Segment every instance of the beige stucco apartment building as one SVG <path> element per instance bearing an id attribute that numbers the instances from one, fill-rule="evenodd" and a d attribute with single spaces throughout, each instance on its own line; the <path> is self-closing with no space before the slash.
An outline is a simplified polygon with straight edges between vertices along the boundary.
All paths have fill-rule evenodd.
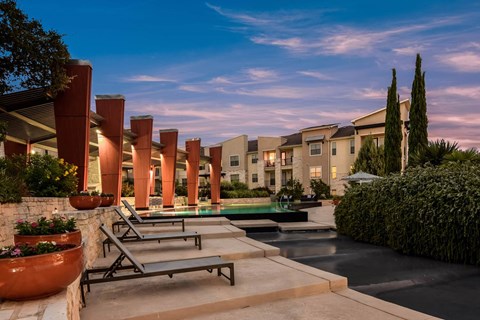
<path id="1" fill-rule="evenodd" d="M 340 195 L 344 193 L 345 183 L 342 178 L 349 175 L 353 164 L 365 137 L 372 135 L 377 145 L 384 145 L 386 107 L 352 120 L 352 126 L 339 127 L 338 124 L 331 124 L 309 127 L 287 136 L 275 137 L 259 137 L 255 140 L 249 140 L 245 134 L 222 142 L 222 170 L 225 174 L 224 179 L 228 181 L 239 181 L 248 184 L 249 188 L 267 187 L 277 193 L 290 179 L 298 179 L 302 184 L 306 194 L 311 193 L 310 184 L 310 179 L 321 179 L 330 186 L 331 193 Z M 402 143 L 402 168 L 405 168 L 407 156 L 408 118 L 410 106 L 409 100 L 405 100 L 400 103 L 403 136 Z"/>

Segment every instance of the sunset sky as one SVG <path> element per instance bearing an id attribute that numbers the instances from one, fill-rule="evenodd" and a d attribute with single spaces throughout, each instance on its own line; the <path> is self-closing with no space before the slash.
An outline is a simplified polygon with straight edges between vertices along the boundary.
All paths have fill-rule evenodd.
<path id="1" fill-rule="evenodd" d="M 286 1 L 282 0 L 268 1 L 181 1 L 51 1 L 18 0 L 18 5 L 30 17 L 40 20 L 45 27 L 63 34 L 72 58 L 89 60 L 93 66 L 92 108 L 95 112 L 94 94 L 123 94 L 126 99 L 126 128 L 132 115 L 154 115 L 154 129 L 178 128 L 180 146 L 186 138 L 200 137 L 205 147 L 244 133 L 254 140 L 257 136 L 288 135 L 306 127 L 334 123 L 349 126 L 351 119 L 384 107 L 392 68 L 396 68 L 400 100 L 409 99 L 417 52 L 422 55 L 426 81 L 430 139 L 444 138 L 459 143 L 463 148 L 480 147 L 480 1 L 334 1 Z"/>

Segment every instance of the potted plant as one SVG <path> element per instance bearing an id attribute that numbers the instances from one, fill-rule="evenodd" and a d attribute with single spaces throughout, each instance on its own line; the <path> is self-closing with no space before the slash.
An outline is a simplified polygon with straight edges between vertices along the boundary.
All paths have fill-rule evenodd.
<path id="1" fill-rule="evenodd" d="M 101 201 L 100 207 L 107 207 L 111 206 L 114 202 L 114 195 L 109 193 L 100 193 Z"/>
<path id="2" fill-rule="evenodd" d="M 14 243 L 28 243 L 33 245 L 43 241 L 53 241 L 59 244 L 70 244 L 81 245 L 82 237 L 80 230 L 76 228 L 76 222 L 74 218 L 67 219 L 66 217 L 56 217 L 49 219 L 42 217 L 33 222 L 31 222 L 24 220 L 18 220 L 15 227 L 18 233 L 14 235 Z"/>
<path id="3" fill-rule="evenodd" d="M 60 292 L 73 282 L 80 274 L 83 268 L 83 247 L 72 244 L 60 244 L 45 241 L 47 242 L 40 242 L 34 245 L 19 243 L 13 246 L 8 246 L 0 249 L 0 298 L 12 300 L 20 300 L 35 299 L 45 297 Z"/>
<path id="4" fill-rule="evenodd" d="M 93 191 L 90 193 L 87 191 L 81 191 L 81 192 L 74 194 L 69 197 L 69 201 L 71 206 L 78 210 L 89 210 L 97 208 L 101 203 L 101 197 L 99 196 L 97 191 Z"/>

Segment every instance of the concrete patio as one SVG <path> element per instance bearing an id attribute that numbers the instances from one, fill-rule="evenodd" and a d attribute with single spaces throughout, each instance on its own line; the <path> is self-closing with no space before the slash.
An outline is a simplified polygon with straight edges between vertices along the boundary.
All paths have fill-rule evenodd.
<path id="1" fill-rule="evenodd" d="M 223 259 L 235 261 L 236 286 L 230 286 L 228 280 L 205 271 L 174 275 L 172 279 L 165 276 L 155 277 L 93 285 L 91 292 L 87 294 L 87 307 L 81 310 L 81 319 L 203 319 L 292 319 L 435 319 L 434 317 L 386 302 L 348 289 L 346 278 L 316 269 L 279 256 L 279 249 L 245 237 L 244 231 L 222 221 L 216 225 L 206 219 L 188 219 L 186 222 L 187 230 L 194 230 L 201 234 L 203 247 L 201 251 L 194 247 L 192 241 L 167 241 L 160 243 L 149 243 L 127 244 L 129 248 L 140 262 L 148 262 L 220 255 Z M 329 225 L 333 222 L 332 208 L 309 209 L 313 222 Z M 99 258 L 96 262 L 97 266 L 109 265 L 119 254 L 115 247 L 105 258 Z M 172 227 L 142 227 L 142 232 L 172 231 Z"/>

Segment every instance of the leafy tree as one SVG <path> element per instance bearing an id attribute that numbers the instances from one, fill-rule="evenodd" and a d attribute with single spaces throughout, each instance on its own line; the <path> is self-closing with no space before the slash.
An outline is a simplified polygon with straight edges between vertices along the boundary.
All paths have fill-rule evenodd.
<path id="1" fill-rule="evenodd" d="M 70 58 L 69 53 L 59 34 L 51 30 L 44 30 L 41 24 L 36 20 L 30 19 L 18 8 L 14 0 L 0 0 L 0 43 L 0 94 L 4 94 L 15 90 L 39 87 L 47 87 L 50 95 L 54 96 L 60 91 L 65 89 L 70 80 L 63 67 Z"/>
<path id="2" fill-rule="evenodd" d="M 353 165 L 352 173 L 355 173 L 361 171 L 375 175 L 382 176 L 384 175 L 384 156 L 383 147 L 377 147 L 374 143 L 372 136 L 367 136 L 364 141 L 362 146 L 359 151 L 358 155 Z"/>
<path id="3" fill-rule="evenodd" d="M 456 142 L 452 143 L 443 139 L 439 140 L 431 141 L 430 140 L 426 148 L 417 150 L 416 154 L 412 154 L 410 165 L 413 166 L 422 166 L 428 164 L 435 166 L 438 166 L 442 164 L 447 156 L 458 150 L 458 145 Z"/>
<path id="4" fill-rule="evenodd" d="M 411 104 L 409 116 L 410 123 L 409 126 L 410 130 L 409 131 L 408 143 L 409 157 L 408 162 L 412 161 L 412 155 L 416 154 L 420 150 L 426 148 L 428 145 L 428 134 L 427 130 L 428 126 L 426 97 L 425 88 L 425 72 L 422 73 L 421 66 L 422 60 L 420 54 L 417 53 L 415 74 L 412 86 L 411 97 Z"/>
<path id="5" fill-rule="evenodd" d="M 288 196 L 292 196 L 294 200 L 296 200 L 300 199 L 304 191 L 304 189 L 301 182 L 297 179 L 292 179 L 287 182 L 286 186 L 281 188 L 277 195 L 279 197 L 284 196 L 282 195 Z"/>
<path id="6" fill-rule="evenodd" d="M 385 143 L 384 147 L 385 161 L 385 174 L 395 173 L 401 171 L 401 159 L 402 155 L 401 146 L 402 135 L 400 113 L 400 109 L 399 98 L 397 94 L 396 70 L 392 68 L 392 81 L 391 85 L 388 89 L 388 93 L 386 111 L 385 134 Z"/>
<path id="7" fill-rule="evenodd" d="M 310 182 L 310 186 L 312 190 L 319 199 L 326 199 L 330 197 L 330 187 L 324 182 L 320 179 L 311 179 Z"/>

